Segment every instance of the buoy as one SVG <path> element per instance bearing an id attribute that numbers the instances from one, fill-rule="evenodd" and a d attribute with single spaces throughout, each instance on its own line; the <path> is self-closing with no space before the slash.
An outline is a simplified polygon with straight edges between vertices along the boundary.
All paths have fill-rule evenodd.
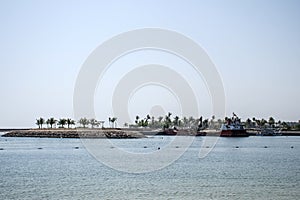
<path id="1" fill-rule="evenodd" d="M 266 146 L 264 146 L 264 148 L 269 148 Z"/>
<path id="2" fill-rule="evenodd" d="M 237 148 L 239 148 L 239 146 L 234 147 Z"/>
<path id="3" fill-rule="evenodd" d="M 44 149 L 40 147 L 38 148 L 36 149 Z"/>
<path id="4" fill-rule="evenodd" d="M 4 150 L 4 148 L 0 148 L 0 150 Z"/>
<path id="5" fill-rule="evenodd" d="M 74 147 L 74 149 L 79 149 L 79 147 Z"/>
<path id="6" fill-rule="evenodd" d="M 147 148 L 147 146 L 144 146 L 144 148 Z"/>
<path id="7" fill-rule="evenodd" d="M 160 150 L 160 147 L 158 147 L 158 150 Z"/>
<path id="8" fill-rule="evenodd" d="M 294 148 L 292 145 L 291 148 Z"/>

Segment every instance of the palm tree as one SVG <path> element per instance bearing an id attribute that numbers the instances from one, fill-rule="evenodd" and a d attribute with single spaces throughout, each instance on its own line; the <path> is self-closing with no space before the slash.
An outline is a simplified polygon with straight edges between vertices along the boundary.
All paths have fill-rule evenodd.
<path id="1" fill-rule="evenodd" d="M 50 118 L 45 122 L 50 125 L 51 129 L 53 128 L 53 125 L 55 125 L 57 121 L 57 120 L 52 117 L 53 118 Z"/>
<path id="2" fill-rule="evenodd" d="M 148 122 L 151 118 L 152 117 L 148 114 L 144 120 L 141 120 L 141 126 L 143 127 L 147 127 L 149 124 L 149 122 Z"/>
<path id="3" fill-rule="evenodd" d="M 158 122 L 161 123 L 163 119 L 163 116 L 159 116 L 158 118 Z"/>
<path id="4" fill-rule="evenodd" d="M 99 126 L 101 126 L 101 128 L 104 128 L 104 125 L 105 121 L 99 121 Z"/>
<path id="5" fill-rule="evenodd" d="M 261 120 L 257 119 L 256 118 L 256 123 L 259 128 L 261 128 L 262 127 Z"/>
<path id="6" fill-rule="evenodd" d="M 167 129 L 170 128 L 171 124 L 172 126 L 172 122 L 171 117 L 172 113 L 168 112 L 168 115 L 165 116 L 165 119 L 163 123 L 163 129 Z"/>
<path id="7" fill-rule="evenodd" d="M 65 126 L 67 124 L 67 120 L 63 118 L 59 119 L 59 120 L 57 124 L 60 125 L 61 128 L 64 128 L 64 124 Z"/>
<path id="8" fill-rule="evenodd" d="M 277 127 L 282 127 L 282 123 L 280 119 L 276 124 Z M 299 121 L 299 123 L 300 123 L 300 122 Z"/>
<path id="9" fill-rule="evenodd" d="M 77 122 L 83 126 L 83 128 L 87 128 L 85 127 L 89 124 L 89 120 L 88 119 L 84 117 L 85 118 L 82 118 Z"/>
<path id="10" fill-rule="evenodd" d="M 112 126 L 111 122 L 112 123 L 111 121 L 112 119 L 110 116 L 109 118 L 109 124 L 111 128 Z"/>
<path id="11" fill-rule="evenodd" d="M 250 128 L 252 123 L 251 119 L 249 117 L 246 121 L 246 127 Z"/>
<path id="12" fill-rule="evenodd" d="M 146 127 L 147 126 L 147 122 L 143 119 L 138 122 L 138 126 L 142 127 Z"/>
<path id="13" fill-rule="evenodd" d="M 183 126 L 186 127 L 188 126 L 188 121 L 187 117 L 183 117 Z"/>
<path id="14" fill-rule="evenodd" d="M 115 117 L 112 118 L 113 127 L 116 128 L 117 124 L 116 125 L 117 118 Z"/>
<path id="15" fill-rule="evenodd" d="M 138 126 L 139 121 L 139 117 L 140 118 L 137 114 L 135 122 Z"/>
<path id="16" fill-rule="evenodd" d="M 253 123 L 253 127 L 257 128 L 256 118 L 254 116 L 252 119 Z"/>
<path id="17" fill-rule="evenodd" d="M 208 127 L 208 124 L 209 120 L 207 119 L 206 118 L 203 122 L 203 127 L 206 128 Z"/>
<path id="18" fill-rule="evenodd" d="M 153 115 L 151 118 L 151 124 L 150 124 L 153 128 L 155 124 L 155 117 Z"/>
<path id="19" fill-rule="evenodd" d="M 273 117 L 270 117 L 268 121 L 268 124 L 272 127 L 274 127 L 275 121 Z"/>
<path id="20" fill-rule="evenodd" d="M 261 119 L 260 124 L 263 128 L 267 122 L 265 119 Z"/>
<path id="21" fill-rule="evenodd" d="M 90 119 L 89 122 L 91 125 L 93 129 L 95 127 L 96 125 L 96 127 L 100 125 L 100 122 L 95 119 Z"/>
<path id="22" fill-rule="evenodd" d="M 41 117 L 38 119 L 36 119 L 36 125 L 38 125 L 39 129 L 42 129 L 42 125 L 45 124 L 45 120 Z"/>
<path id="23" fill-rule="evenodd" d="M 180 118 L 178 121 L 178 126 L 181 127 L 182 127 L 182 120 Z"/>
<path id="24" fill-rule="evenodd" d="M 69 130 L 70 126 L 71 125 L 75 125 L 75 120 L 73 120 L 69 118 L 68 118 L 66 122 Z"/>
<path id="25" fill-rule="evenodd" d="M 192 117 L 194 116 L 190 116 L 188 119 L 188 123 L 190 128 L 192 127 L 195 121 L 196 120 Z"/>
<path id="26" fill-rule="evenodd" d="M 117 118 L 115 117 L 111 117 L 113 118 L 109 117 L 109 121 L 111 124 L 111 128 L 115 128 L 116 126 L 116 122 Z"/>
<path id="27" fill-rule="evenodd" d="M 146 116 L 147 120 L 150 120 L 151 118 L 151 116 L 149 114 Z"/>
<path id="28" fill-rule="evenodd" d="M 173 123 L 175 126 L 179 126 L 179 118 L 180 117 L 176 116 L 175 115 Z"/>
<path id="29" fill-rule="evenodd" d="M 46 122 L 47 126 L 48 129 L 49 127 L 49 120 L 48 122 L 49 118 Z"/>

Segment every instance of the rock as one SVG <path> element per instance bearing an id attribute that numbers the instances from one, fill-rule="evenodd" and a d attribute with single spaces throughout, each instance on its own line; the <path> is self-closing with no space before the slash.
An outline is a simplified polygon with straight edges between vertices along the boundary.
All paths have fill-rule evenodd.
<path id="1" fill-rule="evenodd" d="M 6 133 L 3 137 L 41 137 L 54 138 L 111 138 L 116 139 L 137 138 L 144 138 L 145 136 L 141 133 L 136 131 L 116 130 L 112 130 L 92 129 L 32 129 L 28 130 L 16 130 Z"/>

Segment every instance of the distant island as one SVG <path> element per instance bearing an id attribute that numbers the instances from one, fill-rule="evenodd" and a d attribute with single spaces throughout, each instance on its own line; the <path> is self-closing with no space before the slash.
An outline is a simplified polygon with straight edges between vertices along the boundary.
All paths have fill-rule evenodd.
<path id="1" fill-rule="evenodd" d="M 170 135 L 211 136 L 218 136 L 220 128 L 226 122 L 232 118 L 226 117 L 224 120 L 220 119 L 215 119 L 215 115 L 208 119 L 203 120 L 202 116 L 198 118 L 190 117 L 185 117 L 173 116 L 170 112 L 165 116 L 161 116 L 156 119 L 155 117 L 148 115 L 144 117 L 136 116 L 134 124 L 124 123 L 123 128 L 118 128 L 117 123 L 117 117 L 108 117 L 109 127 L 104 127 L 105 121 L 98 120 L 96 119 L 80 118 L 77 122 L 70 118 L 64 118 L 56 119 L 52 117 L 46 120 L 42 117 L 36 119 L 37 128 L 33 129 L 0 129 L 0 131 L 4 131 L 9 132 L 1 136 L 4 137 L 41 137 L 64 138 L 115 138 L 117 139 L 121 138 L 125 139 L 136 138 L 142 138 L 146 135 L 154 135 L 162 132 L 167 133 L 176 129 L 176 134 L 170 134 Z M 300 121 L 296 122 L 292 122 L 276 121 L 272 116 L 267 120 L 254 118 L 249 118 L 242 122 L 239 118 L 241 124 L 247 131 L 251 135 L 266 135 L 273 136 L 275 132 L 285 136 L 300 136 Z"/>

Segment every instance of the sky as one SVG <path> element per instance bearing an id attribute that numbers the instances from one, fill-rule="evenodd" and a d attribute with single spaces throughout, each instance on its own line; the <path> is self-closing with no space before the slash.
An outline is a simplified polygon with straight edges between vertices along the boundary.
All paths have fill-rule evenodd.
<path id="1" fill-rule="evenodd" d="M 215 66 L 221 78 L 225 94 L 226 116 L 234 112 L 244 119 L 255 117 L 268 119 L 272 115 L 276 120 L 293 121 L 300 121 L 300 95 L 299 91 L 300 81 L 300 2 L 296 0 L 243 0 L 181 1 L 171 0 L 161 1 L 157 0 L 147 1 L 130 0 L 124 1 L 76 1 L 0 0 L 0 102 L 0 128 L 17 127 L 34 127 L 36 117 L 50 118 L 74 117 L 73 96 L 78 75 L 84 63 L 92 52 L 101 44 L 114 36 L 128 31 L 145 28 L 159 28 L 175 31 L 190 38 L 203 48 Z M 141 65 L 153 63 L 165 64 L 182 75 L 195 91 L 199 107 L 197 108 L 202 115 L 208 118 L 213 114 L 211 99 L 203 78 L 195 77 L 192 68 L 177 57 L 168 53 L 156 51 L 141 51 L 124 56 L 111 65 L 99 81 L 95 95 L 95 111 L 97 119 L 104 120 L 113 115 L 111 105 L 111 98 L 114 88 L 126 73 Z M 128 109 L 131 119 L 137 114 L 143 116 L 149 113 L 157 114 L 163 110 L 180 115 L 181 109 L 177 97 L 165 88 L 157 86 L 147 87 L 145 86 L 133 92 L 128 102 Z M 149 94 L 158 98 L 144 98 Z M 120 69 L 121 64 L 128 66 Z"/>

